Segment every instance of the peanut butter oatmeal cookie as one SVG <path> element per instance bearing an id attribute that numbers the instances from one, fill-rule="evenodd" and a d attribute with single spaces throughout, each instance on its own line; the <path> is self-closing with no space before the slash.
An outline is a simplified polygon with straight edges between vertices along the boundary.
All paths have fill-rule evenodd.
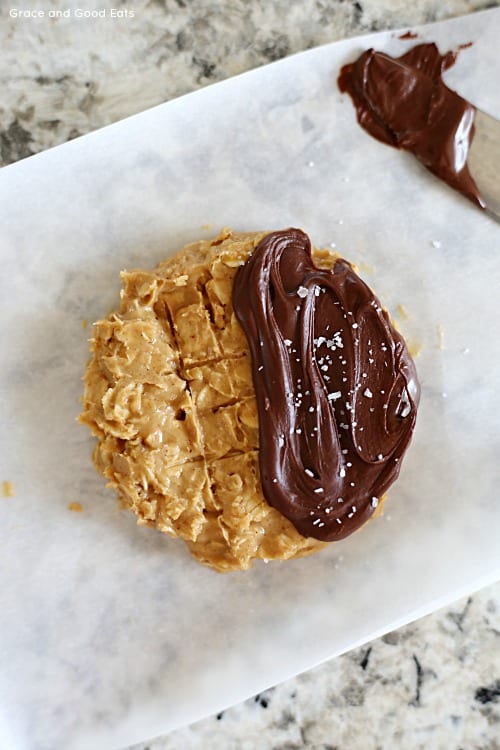
<path id="1" fill-rule="evenodd" d="M 394 331 L 376 299 L 348 264 L 327 251 L 310 250 L 307 236 L 299 231 L 239 234 L 225 228 L 214 240 L 194 242 L 152 270 L 123 271 L 120 309 L 95 324 L 91 345 L 92 355 L 85 376 L 84 407 L 80 418 L 97 438 L 93 461 L 123 502 L 136 514 L 139 523 L 184 540 L 195 559 L 219 571 L 246 570 L 255 558 L 269 560 L 297 558 L 323 548 L 326 542 L 346 535 L 366 521 L 379 505 L 390 472 L 392 481 L 400 470 L 396 463 L 411 434 L 418 388 L 402 338 Z M 247 289 L 252 285 L 250 262 L 293 250 L 293 273 L 282 264 L 283 279 L 269 281 L 273 292 L 260 294 L 269 306 L 252 310 L 271 334 L 253 331 L 254 318 L 245 314 L 249 304 Z M 391 395 L 385 396 L 383 373 L 357 383 L 360 347 L 367 347 L 364 369 L 391 359 Z M 350 474 L 363 464 L 362 496 L 356 501 Z M 358 291 L 347 314 L 342 294 L 355 287 Z M 333 283 L 342 285 L 331 307 L 324 306 Z M 312 359 L 314 373 L 305 372 L 301 357 Z M 374 419 L 385 419 L 383 431 L 371 425 Z M 291 309 L 279 309 L 280 293 Z M 347 322 L 344 326 L 333 319 L 338 311 Z M 363 417 L 367 433 L 356 432 Z M 309 325 L 310 345 L 301 333 Z M 315 309 L 321 329 L 311 322 Z M 361 340 L 366 331 L 378 341 Z M 329 444 L 318 444 L 323 430 Z M 293 406 L 282 408 L 291 394 Z M 374 439 L 380 455 L 372 455 Z M 376 345 L 382 351 L 367 357 Z M 338 366 L 331 359 L 340 354 Z"/>

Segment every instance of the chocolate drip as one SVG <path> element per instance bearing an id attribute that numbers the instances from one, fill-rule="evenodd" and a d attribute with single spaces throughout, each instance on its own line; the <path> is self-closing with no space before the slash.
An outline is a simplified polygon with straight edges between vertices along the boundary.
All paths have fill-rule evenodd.
<path id="1" fill-rule="evenodd" d="M 415 369 L 404 342 L 375 297 L 346 260 L 337 260 L 332 270 L 319 269 L 313 264 L 309 237 L 297 228 L 267 234 L 235 277 L 232 304 L 247 336 L 252 356 L 253 376 L 259 412 L 260 468 L 263 491 L 267 501 L 291 521 L 302 535 L 328 541 L 344 538 L 363 525 L 374 512 L 379 499 L 400 473 L 400 461 L 413 433 L 420 390 Z"/>
<path id="2" fill-rule="evenodd" d="M 467 159 L 474 132 L 475 107 L 447 87 L 442 79 L 442 73 L 456 61 L 456 53 L 451 51 L 442 56 L 434 43 L 416 45 L 399 58 L 393 58 L 386 54 L 369 49 L 354 62 L 342 67 L 338 80 L 340 90 L 350 95 L 356 108 L 358 123 L 369 133 L 380 141 L 413 153 L 431 172 L 482 208 L 485 204 L 467 166 Z"/>

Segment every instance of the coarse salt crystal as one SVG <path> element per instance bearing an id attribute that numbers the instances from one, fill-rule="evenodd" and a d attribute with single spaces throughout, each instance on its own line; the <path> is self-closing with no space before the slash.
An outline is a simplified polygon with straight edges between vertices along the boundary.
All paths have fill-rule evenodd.
<path id="1" fill-rule="evenodd" d="M 306 297 L 308 293 L 308 292 L 307 288 L 303 286 L 299 286 L 297 290 L 297 295 L 302 298 Z"/>
<path id="2" fill-rule="evenodd" d="M 370 389 L 368 388 L 367 387 L 363 393 L 364 396 L 368 398 L 372 398 L 373 396 L 373 395 Z"/>
<path id="3" fill-rule="evenodd" d="M 328 394 L 328 400 L 334 401 L 340 398 L 341 397 L 341 393 L 340 391 L 336 391 Z"/>

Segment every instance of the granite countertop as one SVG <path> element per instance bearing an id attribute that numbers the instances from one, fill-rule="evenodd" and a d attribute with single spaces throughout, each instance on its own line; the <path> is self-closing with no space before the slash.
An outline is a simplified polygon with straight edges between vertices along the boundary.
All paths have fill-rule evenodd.
<path id="1" fill-rule="evenodd" d="M 0 163 L 8 164 L 182 94 L 300 50 L 355 34 L 428 22 L 499 5 L 488 0 L 427 0 L 409 5 L 401 0 L 308 0 L 300 3 L 281 0 L 157 0 L 93 4 L 61 0 L 14 2 L 2 8 L 0 77 L 3 93 L 0 114 Z M 498 750 L 500 746 L 500 583 L 321 666 L 219 714 L 151 742 L 136 746 L 136 750 L 172 750 L 176 749 L 293 750 L 303 748 L 354 750 L 439 748 L 445 750 Z M 98 18 L 79 17 L 77 10 L 91 5 L 102 12 Z M 44 17 L 19 17 L 18 10 L 45 11 Z M 60 11 L 61 18 L 48 18 L 48 10 Z"/>

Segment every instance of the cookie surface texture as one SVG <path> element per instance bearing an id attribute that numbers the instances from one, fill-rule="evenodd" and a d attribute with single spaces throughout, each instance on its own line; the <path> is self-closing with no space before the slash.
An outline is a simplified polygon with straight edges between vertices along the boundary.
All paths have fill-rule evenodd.
<path id="1" fill-rule="evenodd" d="M 117 492 L 122 502 L 136 514 L 139 524 L 151 526 L 171 536 L 184 539 L 195 559 L 219 571 L 246 570 L 254 559 L 291 559 L 322 549 L 326 543 L 302 536 L 287 518 L 268 504 L 262 492 L 259 474 L 259 430 L 248 343 L 232 307 L 232 292 L 235 273 L 267 233 L 237 234 L 225 228 L 215 239 L 193 243 L 151 270 L 123 271 L 120 308 L 95 325 L 91 346 L 92 356 L 85 375 L 84 407 L 80 420 L 89 426 L 97 439 L 94 455 L 95 465 Z M 334 256 L 319 250 L 313 256 L 317 265 L 333 265 Z"/>

